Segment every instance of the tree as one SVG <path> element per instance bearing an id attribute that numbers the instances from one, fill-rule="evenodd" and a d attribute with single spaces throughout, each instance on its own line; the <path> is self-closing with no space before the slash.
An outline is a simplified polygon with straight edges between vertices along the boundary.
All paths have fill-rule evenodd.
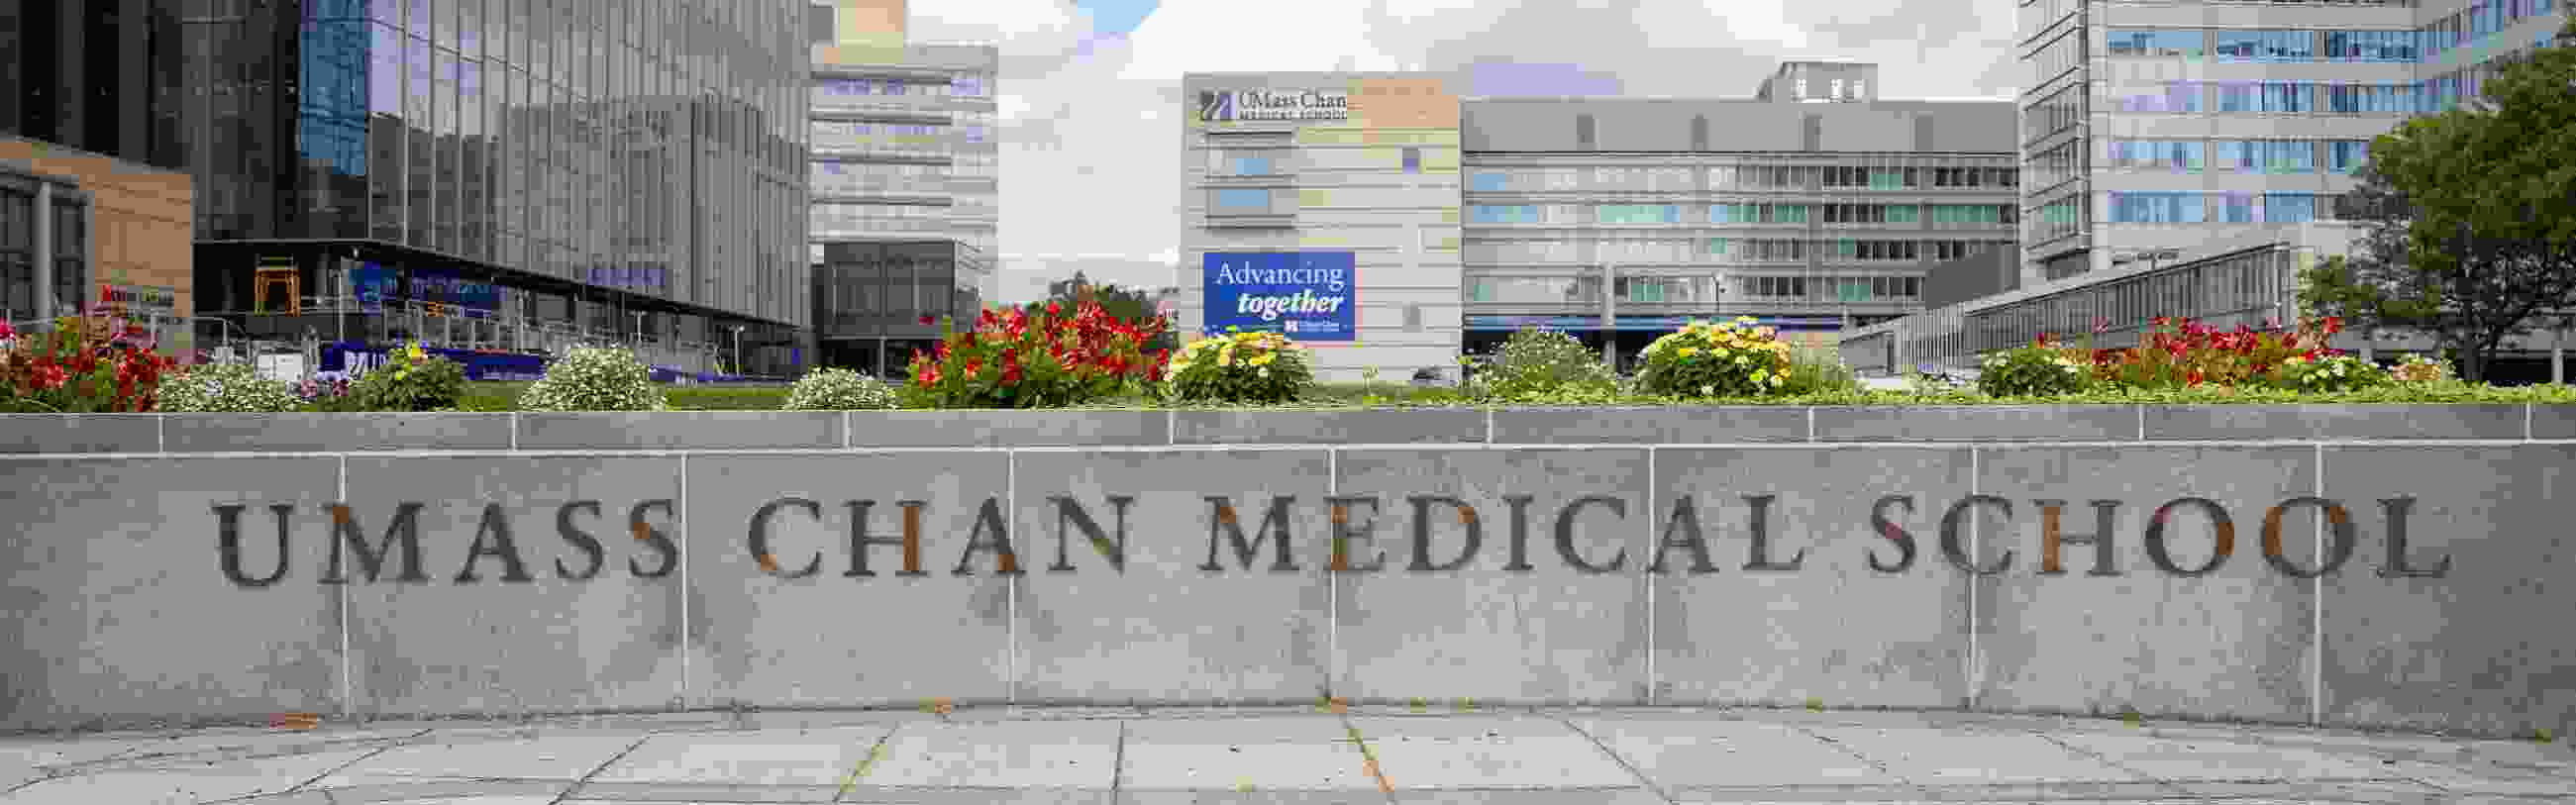
<path id="1" fill-rule="evenodd" d="M 2374 141 L 2357 189 L 2341 202 L 2346 219 L 2363 223 L 2368 233 L 2338 274 L 2323 271 L 2301 300 L 2364 313 L 2374 326 L 2384 322 L 2422 331 L 2459 356 L 2462 377 L 2482 380 L 2489 358 L 2505 338 L 2529 332 L 2538 316 L 2576 303 L 2576 91 L 2576 49 L 2541 49 L 2488 82 L 2484 102 L 2408 121 Z"/>

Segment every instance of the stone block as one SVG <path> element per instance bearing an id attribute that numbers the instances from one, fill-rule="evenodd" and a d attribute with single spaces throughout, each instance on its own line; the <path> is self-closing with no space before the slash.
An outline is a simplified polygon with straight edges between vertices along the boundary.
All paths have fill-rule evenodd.
<path id="1" fill-rule="evenodd" d="M 386 716 L 471 714 L 484 715 L 670 707 L 681 695 L 681 614 L 690 570 L 682 560 L 679 458 L 645 456 L 524 458 L 355 456 L 347 458 L 348 532 L 328 544 L 337 516 L 318 511 L 302 520 L 327 571 L 335 544 L 350 601 L 352 650 L 361 713 Z M 407 521 L 418 547 L 416 566 L 401 539 Z"/>
<path id="2" fill-rule="evenodd" d="M 1487 412 L 1481 409 L 1457 408 L 1426 408 L 1418 409 L 1274 410 L 1175 410 L 1173 444 L 1352 444 L 1480 443 L 1486 441 Z"/>
<path id="3" fill-rule="evenodd" d="M 1803 406 L 1713 406 L 1668 408 L 1501 408 L 1492 413 L 1495 444 L 1723 444 L 1757 442 L 1801 442 L 1809 440 L 1810 409 Z"/>
<path id="4" fill-rule="evenodd" d="M 1320 450 L 1023 453 L 1016 456 L 1016 533 L 1027 574 L 1018 580 L 1020 701 L 1233 703 L 1316 701 L 1330 680 L 1327 616 L 1331 594 L 1322 570 L 1329 559 L 1329 457 Z"/>
<path id="5" fill-rule="evenodd" d="M 1339 453 L 1337 486 L 1347 538 L 1334 580 L 1338 586 L 1333 644 L 1340 668 L 1333 694 L 1356 699 L 1638 703 L 1646 690 L 1648 638 L 1642 566 L 1651 547 L 1644 449 L 1526 450 L 1347 450 Z"/>
<path id="6" fill-rule="evenodd" d="M 2406 728 L 2449 728 L 2500 737 L 2524 737 L 2541 727 L 2562 733 L 2576 721 L 2576 635 L 2564 627 L 2567 613 L 2576 612 L 2576 587 L 2567 584 L 2576 544 L 2561 510 L 2576 490 L 2576 445 L 2325 448 L 2326 495 L 2344 501 L 2360 537 L 2351 562 L 2323 583 L 2322 672 L 2328 723 Z M 2405 539 L 2403 563 L 2392 561 L 2391 550 L 2401 525 Z"/>
<path id="7" fill-rule="evenodd" d="M 2316 456 L 2312 448 L 2215 448 L 2138 446 L 2115 448 L 2026 448 L 1981 450 L 1978 491 L 2005 503 L 1990 504 L 2006 521 L 1975 536 L 1984 548 L 1976 624 L 1982 672 L 1977 701 L 1980 708 L 2276 721 L 2303 719 L 2309 711 L 2313 584 L 2284 575 L 2267 556 L 2267 511 L 2315 492 Z M 2283 507 L 2279 557 L 2297 568 L 2315 568 L 2314 509 Z M 2051 518 L 2043 501 L 2056 501 L 2057 562 L 2052 568 L 2047 549 Z M 2108 543 L 2066 542 L 2100 537 L 2108 530 Z"/>
<path id="8" fill-rule="evenodd" d="M 1820 406 L 1815 409 L 1817 441 L 1943 442 L 2136 441 L 2138 434 L 2138 407 L 2125 405 L 2054 405 L 1996 406 Z"/>
<path id="9" fill-rule="evenodd" d="M 2144 407 L 2146 436 L 2150 440 L 2298 440 L 2407 439 L 2516 440 L 2525 437 L 2526 405 L 2153 405 Z"/>
<path id="10" fill-rule="evenodd" d="M 1002 700 L 1009 695 L 1010 587 L 1000 575 L 998 553 L 968 546 L 1009 536 L 1009 456 L 1001 452 L 692 457 L 687 465 L 691 538 L 686 546 L 692 577 L 690 702 L 696 706 L 912 706 L 935 698 L 962 702 Z M 1021 550 L 1016 563 L 1024 568 L 1038 562 Z"/>
<path id="11" fill-rule="evenodd" d="M 0 414 L 0 454 L 143 453 L 160 451 L 159 414 Z"/>
<path id="12" fill-rule="evenodd" d="M 153 724 L 173 719 L 256 718 L 291 712 L 336 714 L 341 706 L 341 587 L 317 584 L 322 532 L 312 526 L 336 493 L 337 464 L 328 458 L 106 459 L 0 460 L 0 523 L 9 523 L 7 549 L 0 549 L 0 730 Z M 233 561 L 226 562 L 220 507 L 235 506 Z M 291 507 L 283 539 L 271 506 Z"/>
<path id="13" fill-rule="evenodd" d="M 1168 411 L 1116 410 L 1012 410 L 1008 411 L 864 411 L 850 412 L 851 444 L 855 447 L 995 447 L 1169 445 L 1172 413 Z"/>
<path id="14" fill-rule="evenodd" d="M 1641 526 L 1651 528 L 1651 547 L 1632 558 L 1632 568 L 1652 577 L 1658 701 L 1684 704 L 1750 703 L 1798 706 L 1814 700 L 1831 705 L 1949 706 L 1965 695 L 1968 582 L 1942 558 L 1939 527 L 1945 510 L 1972 492 L 1969 449 L 1824 447 L 1813 449 L 1658 449 L 1652 470 L 1656 505 Z"/>
<path id="15" fill-rule="evenodd" d="M 518 416 L 519 448 L 529 450 L 623 450 L 825 449 L 843 446 L 842 411 L 668 411 L 640 412 L 523 413 Z"/>
<path id="16" fill-rule="evenodd" d="M 189 413 L 164 415 L 164 435 L 170 452 L 338 452 L 403 450 L 508 450 L 511 446 L 510 413 Z"/>

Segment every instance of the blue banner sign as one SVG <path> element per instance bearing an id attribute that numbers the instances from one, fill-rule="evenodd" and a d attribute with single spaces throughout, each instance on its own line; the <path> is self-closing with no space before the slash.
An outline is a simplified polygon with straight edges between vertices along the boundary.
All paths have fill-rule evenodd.
<path id="1" fill-rule="evenodd" d="M 533 381 L 542 377 L 546 363 L 545 356 L 535 354 L 484 352 L 438 348 L 425 348 L 426 353 L 458 362 L 462 366 L 469 381 Z M 319 370 L 337 377 L 353 380 L 386 363 L 391 348 L 357 343 L 343 342 L 325 345 Z"/>
<path id="2" fill-rule="evenodd" d="M 399 298 L 399 278 L 394 270 L 376 262 L 370 261 L 350 272 L 351 291 L 357 299 L 362 310 L 371 312 L 380 311 L 387 300 Z"/>
<path id="3" fill-rule="evenodd" d="M 1599 316 L 1547 316 L 1541 315 L 1495 316 L 1465 316 L 1464 328 L 1474 330 L 1514 330 L 1533 328 L 1566 331 L 1598 331 L 1604 329 Z M 1667 317 L 1618 317 L 1612 329 L 1620 331 L 1677 331 L 1693 320 L 1714 323 L 1734 321 L 1734 317 L 1723 316 Z M 1768 326 L 1784 330 L 1841 329 L 1842 320 L 1837 317 L 1756 317 L 1755 326 Z"/>
<path id="4" fill-rule="evenodd" d="M 1249 252 L 1209 253 L 1204 256 L 1204 333 L 1219 334 L 1229 330 L 1279 332 L 1297 341 L 1352 341 L 1356 339 L 1355 260 L 1353 252 Z"/>

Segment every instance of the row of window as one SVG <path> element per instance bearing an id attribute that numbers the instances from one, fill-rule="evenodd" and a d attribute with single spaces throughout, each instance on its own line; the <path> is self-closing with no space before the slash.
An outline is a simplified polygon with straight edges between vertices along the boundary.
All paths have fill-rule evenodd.
<path id="1" fill-rule="evenodd" d="M 2164 82 L 2157 91 L 2121 96 L 2117 110 L 2132 113 L 2258 112 L 2277 113 L 2394 114 L 2436 113 L 2455 107 L 2464 97 L 2475 97 L 2484 71 L 2462 71 L 2441 77 L 2407 84 L 2341 84 L 2314 82 Z"/>
<path id="2" fill-rule="evenodd" d="M 989 97 L 990 85 L 982 77 L 958 77 L 945 81 L 931 81 L 884 79 L 823 79 L 815 82 L 814 93 L 818 100 L 826 96 L 908 96 L 931 97 Z"/>
<path id="3" fill-rule="evenodd" d="M 1871 260 L 1911 260 L 1927 257 L 1940 262 L 2012 246 L 2010 240 L 1879 240 L 1841 239 L 1817 241 L 1765 238 L 1715 238 L 1711 239 L 1659 239 L 1592 241 L 1588 253 L 1581 241 L 1558 239 L 1467 240 L 1463 245 L 1462 259 L 1471 265 L 1570 263 L 1679 263 L 1803 261 L 1810 253 L 1834 259 Z"/>
<path id="4" fill-rule="evenodd" d="M 1947 225 L 2010 224 L 2017 219 L 2012 205 L 1984 204 L 1756 204 L 1709 204 L 1705 222 L 1718 224 L 1803 223 L 1820 220 L 1828 224 L 1909 224 L 1925 222 Z M 1474 224 L 1665 224 L 1700 223 L 1699 205 L 1647 205 L 1623 204 L 1591 206 L 1587 217 L 1584 205 L 1468 205 L 1465 220 Z M 1218 189 L 1220 207 L 1229 193 L 1240 193 L 1245 206 L 1268 207 L 1268 189 Z"/>
<path id="5" fill-rule="evenodd" d="M 1724 288 L 1739 296 L 1777 300 L 1849 301 L 1898 300 L 1920 298 L 1923 278 L 1915 276 L 1808 277 L 1804 276 L 1698 276 L 1694 277 L 1616 277 L 1614 291 L 1622 302 L 1684 304 L 1718 301 Z M 1466 282 L 1466 301 L 1511 304 L 1598 304 L 1601 300 L 1602 279 L 1596 276 L 1556 276 L 1552 277 L 1472 277 Z"/>
<path id="6" fill-rule="evenodd" d="M 1469 192 L 1577 192 L 1582 191 L 1683 192 L 1745 190 L 1798 190 L 1816 187 L 1891 190 L 1925 188 L 2009 188 L 2017 185 L 2018 170 L 2004 167 L 1921 167 L 1892 162 L 1883 165 L 1725 166 L 1708 168 L 1668 167 L 1568 168 L 1483 168 L 1468 170 L 1464 183 Z M 1705 171 L 1706 188 L 1696 186 L 1701 171 Z"/>
<path id="7" fill-rule="evenodd" d="M 2549 15 L 2555 11 L 2556 0 L 2484 0 L 2422 29 L 2397 31 L 2234 30 L 2114 28 L 2108 32 L 2109 53 L 2116 56 L 2199 59 L 2213 53 L 2217 61 L 2425 63 L 2448 51 L 2473 44 L 2529 17 Z"/>
<path id="8" fill-rule="evenodd" d="M 2201 193 L 2179 192 L 2112 192 L 2106 221 L 2117 223 L 2298 223 L 2319 220 L 2319 195 L 2310 193 Z"/>
<path id="9" fill-rule="evenodd" d="M 2254 140 L 2250 141 L 2152 140 L 2103 140 L 2106 166 L 2121 169 L 2160 169 L 2189 173 L 2211 168 L 2241 173 L 2301 174 L 2318 172 L 2321 153 L 2327 173 L 2351 173 L 2367 160 L 2368 140 Z M 2214 145 L 2218 160 L 2212 165 L 2204 159 Z"/>

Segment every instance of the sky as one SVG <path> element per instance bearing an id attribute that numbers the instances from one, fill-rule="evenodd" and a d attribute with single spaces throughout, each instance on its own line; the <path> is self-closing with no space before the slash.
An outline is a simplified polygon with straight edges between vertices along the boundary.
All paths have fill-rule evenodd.
<path id="1" fill-rule="evenodd" d="M 1013 302 L 1042 296 L 1045 283 L 1081 270 L 1096 280 L 1146 286 L 1171 285 L 1179 238 L 1181 77 L 1185 72 L 1467 71 L 1467 94 L 1616 94 L 1744 98 L 1783 58 L 1836 57 L 1880 64 L 1880 97 L 2009 97 L 2019 81 L 2014 59 L 2015 0 L 1298 0 L 911 0 L 908 25 L 912 40 L 998 44 L 1003 57 L 997 99 L 1001 120 L 1001 298 Z"/>

